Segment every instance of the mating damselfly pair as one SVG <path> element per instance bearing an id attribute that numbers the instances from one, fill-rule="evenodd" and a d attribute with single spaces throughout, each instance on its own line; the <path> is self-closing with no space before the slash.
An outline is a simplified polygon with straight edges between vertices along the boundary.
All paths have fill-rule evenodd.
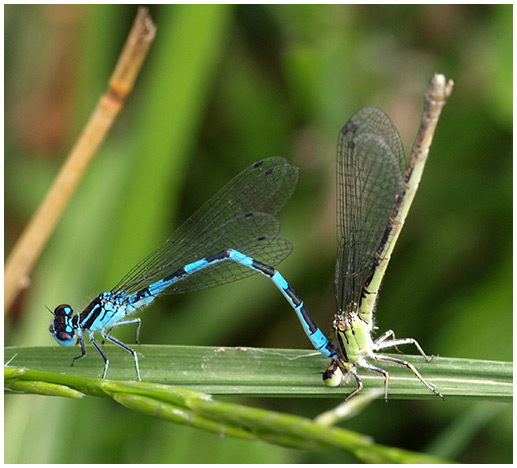
<path id="1" fill-rule="evenodd" d="M 406 158 L 398 131 L 387 115 L 378 107 L 364 107 L 351 117 L 339 134 L 337 154 L 337 220 L 338 250 L 335 274 L 336 311 L 333 322 L 334 342 L 330 341 L 315 323 L 301 298 L 274 267 L 292 252 L 292 243 L 278 235 L 279 223 L 275 216 L 293 195 L 298 181 L 298 169 L 282 158 L 270 158 L 253 164 L 234 178 L 177 229 L 161 247 L 137 264 L 111 291 L 100 294 L 79 314 L 74 315 L 71 305 L 60 305 L 55 309 L 50 331 L 60 346 L 71 346 L 78 340 L 82 353 L 71 362 L 87 355 L 83 334 L 87 336 L 104 360 L 103 379 L 107 375 L 109 359 L 95 338 L 96 333 L 133 355 L 138 380 L 142 380 L 136 350 L 112 336 L 113 329 L 124 324 L 136 324 L 138 342 L 141 319 L 126 317 L 152 302 L 161 293 L 182 293 L 211 287 L 259 273 L 271 279 L 293 308 L 313 346 L 332 361 L 322 377 L 328 386 L 338 386 L 350 376 L 354 377 L 357 387 L 347 398 L 357 393 L 363 386 L 357 371 L 358 366 L 384 377 L 386 399 L 388 390 L 388 372 L 371 364 L 369 360 L 382 361 L 407 367 L 435 394 L 443 396 L 424 379 L 413 365 L 401 359 L 379 354 L 380 350 L 412 343 L 426 360 L 430 360 L 413 338 L 397 339 L 391 330 L 380 335 L 375 341 L 372 337 L 374 308 L 381 281 L 419 183 L 440 113 L 453 88 L 453 81 L 447 81 L 443 75 L 434 75 L 428 88 L 422 122 L 410 157 Z"/>

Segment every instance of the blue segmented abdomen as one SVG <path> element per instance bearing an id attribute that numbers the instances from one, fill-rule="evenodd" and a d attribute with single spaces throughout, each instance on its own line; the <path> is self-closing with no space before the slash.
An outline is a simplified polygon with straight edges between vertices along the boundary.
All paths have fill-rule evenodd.
<path id="1" fill-rule="evenodd" d="M 216 263 L 224 261 L 234 261 L 271 279 L 276 286 L 287 300 L 296 313 L 305 332 L 316 350 L 329 357 L 336 357 L 336 350 L 311 317 L 302 300 L 285 279 L 278 270 L 255 260 L 251 257 L 233 249 L 227 249 L 218 253 L 186 265 L 180 270 L 167 278 L 156 282 L 144 289 L 128 297 L 124 305 L 125 315 L 135 312 L 139 308 L 152 302 L 157 295 L 183 277 L 196 272 Z M 108 320 L 102 322 L 104 327 L 109 326 Z"/>
<path id="2" fill-rule="evenodd" d="M 331 357 L 335 355 L 335 348 L 329 341 L 313 320 L 301 299 L 291 287 L 279 271 L 272 267 L 263 264 L 244 254 L 232 249 L 228 249 L 228 258 L 250 268 L 254 269 L 263 275 L 270 278 L 276 286 L 288 301 L 298 317 L 306 334 L 315 348 L 326 356 Z"/>

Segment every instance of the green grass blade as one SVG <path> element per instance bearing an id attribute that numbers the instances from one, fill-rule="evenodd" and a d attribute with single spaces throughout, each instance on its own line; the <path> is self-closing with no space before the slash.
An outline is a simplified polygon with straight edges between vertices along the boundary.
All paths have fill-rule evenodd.
<path id="1" fill-rule="evenodd" d="M 316 396 L 334 398 L 344 398 L 353 388 L 353 383 L 336 388 L 327 388 L 322 384 L 321 375 L 329 360 L 309 350 L 268 349 L 260 348 L 220 348 L 206 347 L 138 345 L 137 349 L 143 381 L 175 385 L 211 394 L 228 394 L 274 396 Z M 411 363 L 448 398 L 486 400 L 508 402 L 512 401 L 513 379 L 512 364 L 507 362 L 461 359 L 438 357 L 428 364 L 421 357 L 403 356 Z M 51 372 L 86 378 L 99 378 L 104 365 L 92 346 L 88 346 L 87 356 L 71 367 L 72 358 L 81 353 L 75 348 L 39 347 L 5 347 L 5 358 L 12 367 Z M 435 395 L 428 391 L 408 369 L 398 366 L 385 366 L 390 375 L 389 399 L 403 398 L 440 400 Z M 136 379 L 132 356 L 115 346 L 105 345 L 105 349 L 110 358 L 109 379 L 127 381 Z M 383 388 L 383 379 L 363 371 L 361 377 L 366 388 Z"/>

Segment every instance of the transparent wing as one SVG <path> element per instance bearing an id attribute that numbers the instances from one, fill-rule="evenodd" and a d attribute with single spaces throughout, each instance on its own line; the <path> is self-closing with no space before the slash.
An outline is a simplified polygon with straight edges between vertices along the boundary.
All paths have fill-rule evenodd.
<path id="1" fill-rule="evenodd" d="M 220 227 L 220 231 L 206 239 L 206 248 L 210 255 L 223 251 L 230 245 L 234 249 L 268 265 L 275 266 L 286 258 L 292 252 L 292 244 L 286 239 L 277 236 L 279 225 L 278 221 L 269 214 L 259 213 L 254 213 L 253 216 L 241 216 L 229 221 L 229 223 Z M 207 288 L 233 281 L 255 274 L 253 270 L 231 261 L 225 261 L 213 264 L 197 272 L 184 277 L 168 289 L 168 293 L 180 293 Z M 192 253 L 184 260 L 185 264 L 189 263 Z M 254 229 L 250 229 L 251 223 Z"/>
<path id="2" fill-rule="evenodd" d="M 298 168 L 289 164 L 285 159 L 276 157 L 260 161 L 247 168 L 228 183 L 189 218 L 155 251 L 136 265 L 112 290 L 132 294 L 173 273 L 187 264 L 229 248 L 236 249 L 265 263 L 278 264 L 289 255 L 292 249 L 289 241 L 276 237 L 279 229 L 279 224 L 275 216 L 293 194 L 298 181 Z M 185 292 L 191 290 L 205 288 L 232 281 L 253 274 L 253 271 L 228 262 L 220 262 L 182 280 L 172 287 L 166 292 Z"/>
<path id="3" fill-rule="evenodd" d="M 337 226 L 338 248 L 335 276 L 335 289 L 338 311 L 344 311 L 348 303 L 359 303 L 363 286 L 375 266 L 375 254 L 382 241 L 397 194 L 401 187 L 404 173 L 408 165 L 398 131 L 388 116 L 378 107 L 365 107 L 354 114 L 341 131 L 338 139 L 337 160 Z"/>

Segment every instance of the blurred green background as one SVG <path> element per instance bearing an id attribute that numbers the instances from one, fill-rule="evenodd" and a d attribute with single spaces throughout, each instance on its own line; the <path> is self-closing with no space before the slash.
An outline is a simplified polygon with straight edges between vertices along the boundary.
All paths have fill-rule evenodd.
<path id="1" fill-rule="evenodd" d="M 279 154 L 300 167 L 300 184 L 293 198 L 280 215 L 283 235 L 294 241 L 295 251 L 279 268 L 302 297 L 322 329 L 328 333 L 334 311 L 333 275 L 336 250 L 335 217 L 335 146 L 340 128 L 358 108 L 372 104 L 383 108 L 397 125 L 408 152 L 418 129 L 427 83 L 436 71 L 456 80 L 456 87 L 443 112 L 420 188 L 391 261 L 378 302 L 376 323 L 380 330 L 395 329 L 398 337 L 414 336 L 429 354 L 511 361 L 512 350 L 512 6 L 396 6 L 301 5 L 215 6 L 153 6 L 150 10 L 158 30 L 147 61 L 124 110 L 92 164 L 32 274 L 32 285 L 17 301 L 5 323 L 6 345 L 51 345 L 49 309 L 65 301 L 79 310 L 100 292 L 111 288 L 133 265 L 162 242 L 189 215 L 237 173 L 258 159 Z M 5 6 L 5 250 L 7 255 L 47 190 L 79 132 L 103 91 L 136 13 L 136 6 L 28 6 Z M 356 460 L 341 452 L 313 453 L 280 448 L 262 443 L 231 440 L 135 414 L 111 402 L 92 398 L 76 401 L 45 397 L 8 395 L 5 400 L 5 463 L 247 463 L 342 463 Z M 187 295 L 164 297 L 143 313 L 142 343 L 311 348 L 292 310 L 274 287 L 265 278 L 253 277 L 231 285 Z M 500 463 L 512 460 L 512 413 L 510 405 L 440 400 L 377 402 L 344 426 L 373 436 L 379 443 L 430 452 L 463 462 Z M 312 417 L 340 402 L 326 399 L 232 399 L 239 402 Z M 132 342 L 135 330 L 120 330 L 117 336 Z"/>

